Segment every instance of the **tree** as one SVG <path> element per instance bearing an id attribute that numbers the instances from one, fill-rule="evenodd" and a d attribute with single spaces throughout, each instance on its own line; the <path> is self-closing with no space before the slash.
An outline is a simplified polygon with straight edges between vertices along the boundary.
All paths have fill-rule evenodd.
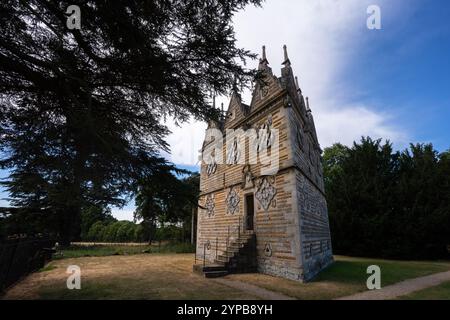
<path id="1" fill-rule="evenodd" d="M 134 222 L 126 221 L 120 221 L 120 226 L 117 231 L 116 237 L 116 241 L 121 242 L 123 242 L 134 241 L 135 229 L 138 226 L 133 223 Z"/>
<path id="2" fill-rule="evenodd" d="M 140 186 L 136 198 L 136 203 L 135 220 L 143 219 L 142 224 L 147 231 L 150 243 L 154 238 L 157 224 L 183 222 L 187 224 L 191 216 L 192 208 L 197 207 L 199 190 L 199 174 L 194 174 L 180 180 L 175 174 L 186 174 L 186 171 L 176 171 L 174 173 L 163 168 L 163 169 L 141 180 Z"/>
<path id="3" fill-rule="evenodd" d="M 448 153 L 438 154 L 431 145 L 411 145 L 409 149 L 399 152 L 394 152 L 390 143 L 363 137 L 360 143 L 355 143 L 351 149 L 338 144 L 326 149 L 323 156 L 325 183 L 334 253 L 361 256 L 414 259 L 421 258 L 443 258 L 448 256 L 446 246 L 450 244 L 450 170 Z"/>
<path id="4" fill-rule="evenodd" d="M 106 224 L 117 221 L 111 214 L 110 208 L 105 208 L 97 206 L 90 206 L 83 209 L 81 215 L 81 239 L 85 241 L 88 237 L 88 233 L 92 225 L 97 222 L 101 222 Z"/>
<path id="5" fill-rule="evenodd" d="M 103 206 L 124 204 L 124 195 L 136 191 L 136 182 L 150 175 L 153 169 L 166 162 L 158 156 L 158 151 L 169 149 L 164 139 L 168 131 L 162 121 L 168 116 L 173 117 L 177 123 L 186 121 L 192 116 L 201 119 L 218 117 L 219 112 L 208 104 L 210 91 L 223 95 L 233 87 L 246 86 L 256 73 L 241 64 L 256 55 L 237 47 L 232 22 L 233 14 L 250 4 L 260 5 L 261 0 L 189 1 L 60 1 L 33 0 L 29 1 L 7 0 L 0 3 L 0 35 L 0 167 L 12 170 L 9 180 L 3 183 L 11 195 L 13 205 L 28 208 L 37 212 L 52 212 L 57 218 L 55 229 L 64 245 L 80 235 L 81 210 L 92 205 Z M 82 15 L 81 30 L 66 27 L 66 10 L 69 5 L 79 5 Z"/>
<path id="6" fill-rule="evenodd" d="M 104 222 L 100 221 L 98 221 L 94 223 L 90 228 L 87 235 L 87 240 L 94 241 L 102 241 L 105 228 L 105 226 Z"/>

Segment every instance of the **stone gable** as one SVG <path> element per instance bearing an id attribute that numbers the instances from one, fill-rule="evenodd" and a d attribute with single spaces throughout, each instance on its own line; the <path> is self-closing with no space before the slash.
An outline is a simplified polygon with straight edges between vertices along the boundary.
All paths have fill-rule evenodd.
<path id="1" fill-rule="evenodd" d="M 196 259 L 218 268 L 223 267 L 222 271 L 213 271 L 217 273 L 256 271 L 300 281 L 308 281 L 333 261 L 326 200 L 324 195 L 323 172 L 321 161 L 321 151 L 308 99 L 304 97 L 292 70 L 286 47 L 281 77 L 274 77 L 264 50 L 259 65 L 264 81 L 256 83 L 250 105 L 243 104 L 239 94 L 233 93 L 226 113 L 222 122 L 210 123 L 209 128 L 216 128 L 224 135 L 220 149 L 214 149 L 214 140 L 205 141 L 202 151 L 206 154 L 214 153 L 215 158 L 220 154 L 223 163 L 202 163 L 197 231 Z M 272 157 L 277 147 L 276 172 L 270 175 L 264 174 L 267 165 L 258 161 L 263 152 Z M 227 133 L 227 129 L 239 129 L 243 132 L 253 129 L 257 134 L 255 140 L 235 133 Z M 204 266 L 202 270 L 213 270 Z"/>

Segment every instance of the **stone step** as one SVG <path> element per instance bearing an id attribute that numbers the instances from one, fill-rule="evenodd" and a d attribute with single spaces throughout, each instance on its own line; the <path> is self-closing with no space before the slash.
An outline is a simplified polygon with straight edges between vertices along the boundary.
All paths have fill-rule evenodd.
<path id="1" fill-rule="evenodd" d="M 238 251 L 243 247 L 243 244 L 230 244 L 227 248 L 227 250 L 232 250 L 237 252 Z"/>
<path id="2" fill-rule="evenodd" d="M 250 240 L 248 239 L 237 239 L 229 242 L 229 246 L 237 245 L 241 245 L 241 246 L 245 244 Z"/>
<path id="3" fill-rule="evenodd" d="M 225 264 L 229 262 L 229 258 L 225 256 L 221 255 L 220 255 L 216 258 L 215 262 L 219 264 Z"/>
<path id="4" fill-rule="evenodd" d="M 193 271 L 198 272 L 196 273 L 201 273 L 214 271 L 218 271 L 225 270 L 225 265 L 224 263 L 220 264 L 219 263 L 215 264 L 210 264 L 203 266 L 202 264 L 198 264 L 193 266 Z"/>
<path id="5" fill-rule="evenodd" d="M 240 237 L 236 238 L 229 242 L 225 250 L 220 253 L 215 259 L 213 264 L 208 264 L 204 266 L 201 263 L 194 266 L 194 271 L 198 273 L 203 274 L 207 278 L 211 278 L 220 277 L 228 274 L 232 270 L 236 270 L 236 258 L 242 256 L 241 250 L 246 247 L 248 243 L 254 239 L 254 233 L 252 232 L 241 233 Z"/>
<path id="6" fill-rule="evenodd" d="M 232 256 L 236 255 L 239 251 L 239 250 L 230 249 L 228 248 L 225 252 L 224 250 L 224 254 L 228 256 Z"/>
<path id="7" fill-rule="evenodd" d="M 225 258 L 227 262 L 230 258 L 231 258 L 237 255 L 235 254 L 227 254 L 226 253 L 218 255 L 218 258 L 221 258 L 220 261 L 224 261 Z"/>
<path id="8" fill-rule="evenodd" d="M 222 270 L 220 271 L 209 271 L 204 273 L 205 278 L 216 278 L 224 276 L 228 274 L 228 271 L 226 270 Z"/>

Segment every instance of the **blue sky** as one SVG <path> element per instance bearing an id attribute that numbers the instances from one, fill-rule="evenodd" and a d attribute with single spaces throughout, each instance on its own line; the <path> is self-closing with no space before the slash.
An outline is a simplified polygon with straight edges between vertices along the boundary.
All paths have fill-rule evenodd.
<path id="1" fill-rule="evenodd" d="M 362 101 L 367 104 L 379 106 L 378 110 L 394 115 L 394 125 L 404 132 L 408 142 L 432 142 L 439 151 L 450 149 L 450 21 L 450 2 L 442 0 L 426 0 L 408 1 L 395 0 L 391 2 L 402 4 L 405 8 L 402 17 L 395 13 L 391 15 L 387 9 L 383 19 L 384 25 L 382 31 L 368 32 L 366 38 L 362 38 L 363 43 L 358 57 L 346 72 L 346 78 L 344 86 L 355 86 L 357 92 L 362 93 L 348 96 L 349 101 Z"/>
<path id="2" fill-rule="evenodd" d="M 398 149 L 407 147 L 410 142 L 432 142 L 439 151 L 449 150 L 450 143 L 450 1 L 444 0 L 287 0 L 281 1 L 267 0 L 262 8 L 250 7 L 235 17 L 235 27 L 239 45 L 258 53 L 262 45 L 266 45 L 269 63 L 275 74 L 279 75 L 282 61 L 282 46 L 286 43 L 295 74 L 299 76 L 300 84 L 305 95 L 309 95 L 321 146 L 326 147 L 335 142 L 341 142 L 348 145 L 363 135 L 390 139 Z M 164 156 L 183 167 L 195 170 L 206 124 L 193 121 L 180 127 L 167 123 L 173 133 L 167 138 L 173 152 Z M 381 7 L 382 30 L 367 30 L 367 7 L 373 4 Z M 132 219 L 133 204 L 131 203 L 122 210 L 113 209 L 114 215 L 121 219 Z M 257 61 L 250 61 L 249 66 L 256 67 Z M 250 96 L 248 92 L 243 95 L 247 103 Z M 222 100 L 227 105 L 227 98 L 223 96 Z M 0 193 L 0 198 L 6 197 L 5 193 Z M 0 177 L 7 173 L 0 171 Z"/>

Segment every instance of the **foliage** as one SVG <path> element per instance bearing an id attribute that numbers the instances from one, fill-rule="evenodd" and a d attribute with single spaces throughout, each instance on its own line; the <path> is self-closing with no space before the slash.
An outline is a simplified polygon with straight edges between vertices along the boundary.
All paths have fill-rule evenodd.
<path id="1" fill-rule="evenodd" d="M 443 258 L 448 257 L 447 247 L 450 243 L 450 158 L 448 152 L 440 155 L 433 148 L 431 144 L 423 144 L 412 145 L 407 150 L 394 152 L 390 143 L 363 137 L 360 143 L 355 143 L 350 149 L 338 144 L 324 150 L 324 163 L 325 185 L 329 211 L 333 248 L 335 253 L 350 255 L 409 259 L 418 258 Z"/>
<path id="2" fill-rule="evenodd" d="M 192 209 L 197 207 L 199 191 L 199 175 L 195 173 L 181 179 L 177 178 L 174 173 L 166 171 L 154 172 L 153 175 L 142 179 L 136 199 L 136 204 L 135 219 L 143 220 L 142 224 L 146 230 L 150 241 L 153 239 L 160 237 L 160 235 L 155 234 L 156 227 L 158 223 L 162 225 L 165 223 L 181 223 L 185 232 L 190 234 L 190 229 Z M 189 228 L 189 230 L 184 229 Z"/>
<path id="3" fill-rule="evenodd" d="M 178 124 L 192 117 L 205 120 L 217 117 L 220 112 L 209 104 L 211 91 L 224 95 L 231 89 L 247 86 L 256 72 L 245 67 L 245 60 L 256 56 L 245 50 L 237 47 L 232 22 L 233 15 L 249 4 L 259 5 L 261 0 L 189 1 L 168 0 L 164 1 L 63 1 L 57 2 L 38 0 L 25 1 L 5 0 L 0 3 L 0 109 L 0 168 L 9 168 L 12 172 L 4 185 L 12 197 L 12 205 L 54 217 L 45 223 L 60 235 L 60 242 L 67 244 L 81 234 L 81 211 L 90 206 L 124 205 L 124 195 L 136 191 L 137 182 L 152 175 L 154 170 L 173 169 L 158 155 L 161 150 L 169 150 L 165 138 L 168 130 L 164 123 L 165 117 L 173 117 Z M 69 5 L 78 5 L 81 9 L 82 21 L 81 30 L 66 28 L 66 10 Z"/>
<path id="4" fill-rule="evenodd" d="M 99 206 L 90 206 L 82 210 L 81 217 L 81 239 L 85 239 L 88 238 L 88 234 L 90 229 L 93 224 L 97 222 L 101 222 L 101 224 L 108 224 L 117 220 L 112 216 L 109 208 L 103 208 Z"/>
<path id="5" fill-rule="evenodd" d="M 143 223 L 138 224 L 128 221 L 112 221 L 108 223 L 101 221 L 97 221 L 92 225 L 83 241 L 104 242 L 144 242 L 149 240 L 145 233 Z M 188 239 L 184 236 L 188 234 L 182 226 L 171 224 L 167 224 L 164 226 L 155 227 L 155 233 L 153 236 L 153 240 L 158 241 L 173 241 L 184 242 Z"/>

